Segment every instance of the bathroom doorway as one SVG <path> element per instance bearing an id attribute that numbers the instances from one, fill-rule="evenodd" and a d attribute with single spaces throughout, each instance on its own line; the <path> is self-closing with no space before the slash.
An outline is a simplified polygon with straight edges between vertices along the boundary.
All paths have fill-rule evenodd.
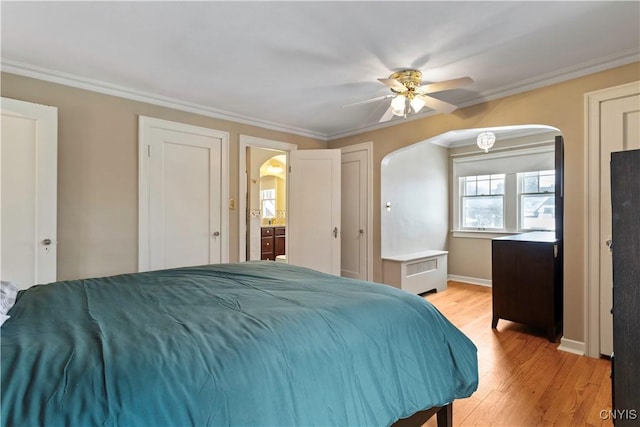
<path id="1" fill-rule="evenodd" d="M 254 260 L 261 260 L 261 238 L 263 218 L 260 200 L 260 170 L 263 165 L 265 171 L 271 164 L 268 160 L 275 157 L 270 173 L 265 173 L 266 182 L 270 180 L 269 175 L 274 176 L 273 172 L 280 172 L 274 168 L 277 164 L 283 167 L 282 176 L 287 177 L 288 156 L 290 151 L 297 150 L 297 145 L 289 143 L 244 135 L 240 135 L 239 165 L 240 169 L 240 197 L 238 209 L 239 217 L 239 261 Z M 280 194 L 283 198 L 279 206 L 277 199 L 274 205 L 267 204 L 267 209 L 272 211 L 265 216 L 265 224 L 269 227 L 269 216 L 271 216 L 272 225 L 283 225 L 286 234 L 286 226 L 287 218 L 286 211 L 288 184 L 285 178 L 282 182 Z M 264 182 L 267 187 L 270 183 Z M 280 218 L 277 217 L 280 210 Z"/>
<path id="2" fill-rule="evenodd" d="M 271 260 L 286 261 L 286 246 L 287 172 L 287 153 L 283 151 L 253 147 L 247 147 L 247 199 L 248 215 L 246 221 L 246 260 Z"/>

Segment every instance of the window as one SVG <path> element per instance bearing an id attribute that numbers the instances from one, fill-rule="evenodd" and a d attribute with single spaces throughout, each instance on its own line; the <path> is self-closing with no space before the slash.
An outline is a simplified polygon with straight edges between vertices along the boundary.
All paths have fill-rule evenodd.
<path id="1" fill-rule="evenodd" d="M 260 190 L 261 204 L 261 214 L 262 218 L 274 218 L 276 215 L 276 202 L 275 198 L 276 194 L 276 189 L 270 189 Z"/>
<path id="2" fill-rule="evenodd" d="M 519 230 L 555 230 L 555 170 L 547 170 L 543 171 L 527 172 L 518 174 L 519 190 Z"/>
<path id="3" fill-rule="evenodd" d="M 504 229 L 504 204 L 505 174 L 496 174 L 491 175 L 469 176 L 460 178 L 462 199 L 462 219 L 461 224 L 462 228 L 485 229 Z"/>
<path id="4" fill-rule="evenodd" d="M 554 145 L 545 143 L 545 146 L 521 148 L 479 155 L 452 154 L 453 178 L 453 226 L 454 232 L 461 232 L 458 237 L 485 237 L 493 234 L 521 232 L 535 230 L 555 230 L 555 196 Z"/>

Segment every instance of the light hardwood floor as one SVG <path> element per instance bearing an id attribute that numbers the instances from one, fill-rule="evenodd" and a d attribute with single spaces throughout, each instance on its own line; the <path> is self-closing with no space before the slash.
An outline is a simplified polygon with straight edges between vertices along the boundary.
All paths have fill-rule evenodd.
<path id="1" fill-rule="evenodd" d="M 492 304 L 490 288 L 450 281 L 447 290 L 426 296 L 445 316 L 474 342 L 478 349 L 479 373 L 479 388 L 471 397 L 453 402 L 453 426 L 564 426 L 568 427 L 589 426 L 612 426 L 611 420 L 602 420 L 601 411 L 611 410 L 610 361 L 603 359 L 593 359 L 557 350 L 558 344 L 550 343 L 545 337 L 545 332 L 534 330 L 523 325 L 503 320 L 499 321 L 497 331 L 491 329 Z M 436 426 L 435 418 L 428 421 L 423 426 Z"/>

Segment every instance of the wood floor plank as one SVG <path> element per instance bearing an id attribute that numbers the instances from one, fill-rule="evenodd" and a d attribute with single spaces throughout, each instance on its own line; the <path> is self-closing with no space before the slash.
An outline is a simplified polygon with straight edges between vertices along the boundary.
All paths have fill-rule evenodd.
<path id="1" fill-rule="evenodd" d="M 611 421 L 602 417 L 611 408 L 610 362 L 605 359 L 593 359 L 557 350 L 558 344 L 549 342 L 544 331 L 536 330 L 517 323 L 500 320 L 497 330 L 491 329 L 492 305 L 491 288 L 450 281 L 447 290 L 424 296 L 474 342 L 478 349 L 479 377 L 479 388 L 471 397 L 454 402 L 453 426 L 561 426 L 565 427 L 584 426 L 612 427 Z M 433 419 L 426 422 L 424 426 L 437 426 Z"/>

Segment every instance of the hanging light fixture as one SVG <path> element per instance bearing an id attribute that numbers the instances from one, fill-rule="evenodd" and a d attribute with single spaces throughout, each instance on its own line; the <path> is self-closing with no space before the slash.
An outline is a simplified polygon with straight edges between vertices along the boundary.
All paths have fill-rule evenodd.
<path id="1" fill-rule="evenodd" d="M 283 168 L 282 166 L 275 162 L 273 162 L 267 167 L 267 171 L 268 173 L 276 175 L 282 173 L 284 169 Z"/>
<path id="2" fill-rule="evenodd" d="M 484 150 L 486 154 L 493 145 L 494 145 L 496 138 L 495 134 L 493 132 L 485 131 L 479 134 L 477 138 L 477 144 L 479 148 Z"/>

